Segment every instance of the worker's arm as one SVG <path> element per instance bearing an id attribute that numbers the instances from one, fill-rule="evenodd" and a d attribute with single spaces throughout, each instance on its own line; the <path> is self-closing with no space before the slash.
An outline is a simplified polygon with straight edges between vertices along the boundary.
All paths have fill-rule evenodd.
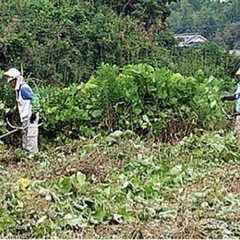
<path id="1" fill-rule="evenodd" d="M 32 111 L 33 113 L 37 113 L 38 112 L 40 107 L 39 100 L 38 96 L 32 92 L 32 90 L 28 87 L 22 87 L 21 92 L 22 98 L 25 100 L 30 100 L 31 102 L 32 107 Z"/>
<path id="2" fill-rule="evenodd" d="M 221 97 L 222 102 L 226 101 L 230 101 L 235 100 L 237 99 L 237 95 L 235 94 L 227 96 L 225 96 Z"/>

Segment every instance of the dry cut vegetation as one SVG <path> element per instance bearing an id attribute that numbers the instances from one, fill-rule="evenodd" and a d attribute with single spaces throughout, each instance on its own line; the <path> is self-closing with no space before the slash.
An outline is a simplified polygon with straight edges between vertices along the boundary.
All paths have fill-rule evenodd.
<path id="1" fill-rule="evenodd" d="M 60 145 L 47 148 L 37 155 L 30 156 L 19 149 L 8 149 L 3 147 L 1 153 L 1 206 L 0 229 L 1 237 L 16 238 L 51 238 L 55 237 L 64 238 L 175 238 L 182 239 L 205 238 L 238 238 L 240 234 L 240 214 L 239 210 L 240 200 L 240 176 L 239 157 L 237 153 L 237 142 L 231 134 L 223 136 L 219 133 L 206 134 L 200 137 L 193 135 L 185 138 L 177 144 L 173 145 L 160 143 L 118 133 L 105 138 L 98 136 L 93 139 L 70 140 Z"/>

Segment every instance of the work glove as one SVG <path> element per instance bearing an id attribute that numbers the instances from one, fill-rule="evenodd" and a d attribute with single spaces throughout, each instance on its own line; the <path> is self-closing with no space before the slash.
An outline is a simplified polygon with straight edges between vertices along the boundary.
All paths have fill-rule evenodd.
<path id="1" fill-rule="evenodd" d="M 30 123 L 34 123 L 34 122 L 36 119 L 36 113 L 32 113 L 31 117 L 30 118 Z"/>
<path id="2" fill-rule="evenodd" d="M 223 96 L 222 98 L 221 96 L 221 101 L 224 102 L 229 99 L 228 98 L 227 96 Z"/>
<path id="3" fill-rule="evenodd" d="M 237 98 L 236 94 L 232 94 L 234 95 L 225 96 L 221 97 L 222 102 L 226 101 L 226 100 L 230 101 L 238 99 Z"/>
<path id="4" fill-rule="evenodd" d="M 14 114 L 10 111 L 12 110 L 10 110 L 6 112 L 5 115 L 5 119 L 11 120 L 13 115 Z"/>

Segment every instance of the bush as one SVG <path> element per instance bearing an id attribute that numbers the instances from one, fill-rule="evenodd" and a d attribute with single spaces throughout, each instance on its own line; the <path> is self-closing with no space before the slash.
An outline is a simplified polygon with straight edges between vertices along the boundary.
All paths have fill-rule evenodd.
<path id="1" fill-rule="evenodd" d="M 214 129 L 221 126 L 224 120 L 221 110 L 219 95 L 220 88 L 224 81 L 213 77 L 209 78 L 204 78 L 201 70 L 196 73 L 196 77 L 185 77 L 178 73 L 173 73 L 169 70 L 162 68 L 154 68 L 147 64 L 131 65 L 124 66 L 121 70 L 118 66 L 112 66 L 107 64 L 100 67 L 95 76 L 93 75 L 88 82 L 79 84 L 73 84 L 68 87 L 58 88 L 51 87 L 50 85 L 39 87 L 39 93 L 41 97 L 42 105 L 42 113 L 47 120 L 45 127 L 47 131 L 69 133 L 73 136 L 80 134 L 88 136 L 99 132 L 108 133 L 117 130 L 130 130 L 143 135 L 150 134 L 156 136 L 160 136 L 167 130 L 169 136 L 180 134 L 182 138 L 185 134 L 189 134 L 195 129 Z M 177 123 L 177 127 L 168 128 L 174 124 Z"/>

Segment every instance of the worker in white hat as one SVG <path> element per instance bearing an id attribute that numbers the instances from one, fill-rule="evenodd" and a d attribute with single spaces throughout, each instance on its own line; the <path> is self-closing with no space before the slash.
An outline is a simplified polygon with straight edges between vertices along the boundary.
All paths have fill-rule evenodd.
<path id="1" fill-rule="evenodd" d="M 8 83 L 15 89 L 17 106 L 21 123 L 22 123 L 22 143 L 23 149 L 36 153 L 38 152 L 38 130 L 39 112 L 39 100 L 38 96 L 34 93 L 29 85 L 23 81 L 23 78 L 19 70 L 15 68 L 11 68 L 2 75 L 6 78 Z"/>

